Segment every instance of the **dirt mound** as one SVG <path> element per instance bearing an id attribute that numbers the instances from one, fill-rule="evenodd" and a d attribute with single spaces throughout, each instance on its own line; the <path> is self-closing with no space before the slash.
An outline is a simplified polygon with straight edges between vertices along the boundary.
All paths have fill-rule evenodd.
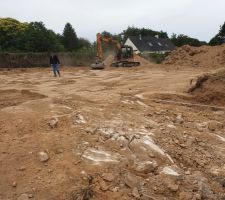
<path id="1" fill-rule="evenodd" d="M 114 56 L 112 55 L 108 55 L 104 61 L 103 62 L 105 66 L 111 66 L 111 64 L 112 64 L 114 60 Z"/>
<path id="2" fill-rule="evenodd" d="M 140 56 L 135 54 L 134 57 L 135 60 L 141 63 L 142 66 L 152 64 L 151 62 L 144 58 Z"/>
<path id="3" fill-rule="evenodd" d="M 225 70 L 221 70 L 217 72 L 210 74 L 205 74 L 199 77 L 197 80 L 195 85 L 189 89 L 189 93 L 195 95 L 195 99 L 199 101 L 200 102 L 212 104 L 221 105 L 225 106 Z"/>
<path id="4" fill-rule="evenodd" d="M 178 48 L 174 51 L 165 59 L 164 64 L 178 65 L 183 66 L 204 67 L 213 67 L 220 66 L 225 64 L 225 45 L 217 46 L 213 47 L 209 46 L 196 47 L 192 47 L 188 45 L 185 45 L 179 48 Z"/>
<path id="5" fill-rule="evenodd" d="M 44 98 L 46 96 L 37 93 L 31 92 L 28 90 L 22 90 L 20 91 L 13 89 L 9 90 L 0 90 L 0 109 L 5 108 L 3 107 L 15 106 L 25 102 L 29 100 L 32 100 Z"/>

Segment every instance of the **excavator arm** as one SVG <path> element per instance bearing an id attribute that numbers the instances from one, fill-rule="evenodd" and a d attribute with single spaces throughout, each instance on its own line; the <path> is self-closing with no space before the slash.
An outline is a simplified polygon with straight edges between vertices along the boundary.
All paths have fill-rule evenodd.
<path id="1" fill-rule="evenodd" d="M 103 36 L 99 33 L 97 35 L 97 58 L 98 56 L 99 60 L 102 60 L 103 59 L 103 55 L 102 42 L 109 43 L 115 46 L 116 46 L 116 47 L 119 51 L 121 48 L 121 44 L 117 41 L 112 38 L 113 37 Z"/>

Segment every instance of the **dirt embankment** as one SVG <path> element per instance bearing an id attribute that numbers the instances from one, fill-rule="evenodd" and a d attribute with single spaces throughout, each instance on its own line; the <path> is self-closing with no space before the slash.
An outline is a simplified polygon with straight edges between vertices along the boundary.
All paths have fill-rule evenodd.
<path id="1" fill-rule="evenodd" d="M 196 83 L 193 87 L 189 89 L 189 93 L 193 94 L 199 102 L 212 104 L 221 105 L 225 106 L 225 70 L 221 70 L 215 73 L 208 73 L 201 76 L 197 79 Z"/>
<path id="2" fill-rule="evenodd" d="M 196 47 L 192 47 L 188 45 L 181 46 L 183 47 L 178 48 L 174 51 L 165 59 L 164 64 L 168 64 L 175 65 L 183 66 L 202 67 L 215 67 L 223 65 L 225 65 L 225 45 L 217 46 L 213 47 L 209 46 Z"/>

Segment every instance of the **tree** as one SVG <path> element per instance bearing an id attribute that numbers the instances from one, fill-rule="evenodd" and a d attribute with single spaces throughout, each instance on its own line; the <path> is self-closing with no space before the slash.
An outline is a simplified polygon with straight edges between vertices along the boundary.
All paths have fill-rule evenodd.
<path id="1" fill-rule="evenodd" d="M 18 21 L 14 19 L 10 18 L 0 18 L 0 49 L 3 51 L 14 51 L 18 48 L 16 48 L 18 45 L 18 38 L 21 33 L 22 32 L 28 27 L 28 23 L 21 23 Z"/>
<path id="2" fill-rule="evenodd" d="M 78 41 L 78 39 L 76 33 L 74 29 L 70 23 L 67 23 L 65 26 L 62 36 L 62 41 L 64 46 L 66 50 L 70 51 L 77 50 L 79 46 Z"/>
<path id="3" fill-rule="evenodd" d="M 78 48 L 80 49 L 83 48 L 81 49 L 87 48 L 85 49 L 91 48 L 91 44 L 90 41 L 84 38 L 79 38 L 78 41 Z"/>
<path id="4" fill-rule="evenodd" d="M 0 18 L 0 50 L 3 52 L 7 51 L 12 52 L 36 52 L 59 51 L 63 51 L 64 48 L 57 36 L 52 30 L 48 30 L 42 22 L 40 22 L 22 23 L 14 19 L 10 18 Z"/>
<path id="5" fill-rule="evenodd" d="M 122 34 L 123 34 L 125 39 L 129 37 L 130 36 L 137 36 L 141 35 L 144 36 L 151 36 L 153 37 L 157 35 L 161 38 L 168 38 L 168 34 L 166 32 L 160 31 L 155 31 L 150 29 L 142 28 L 137 28 L 133 26 L 131 27 L 129 27 L 125 30 L 124 30 Z"/>
<path id="6" fill-rule="evenodd" d="M 42 22 L 31 22 L 27 28 L 24 32 L 21 32 L 20 40 L 19 44 L 21 45 L 18 48 L 22 50 L 22 51 L 37 52 L 43 52 L 54 51 L 54 52 L 63 50 L 63 46 L 61 45 L 59 40 L 58 40 L 57 36 L 52 30 L 48 30 Z"/>
<path id="7" fill-rule="evenodd" d="M 196 46 L 196 47 L 207 44 L 206 42 L 200 41 L 197 39 L 189 37 L 183 34 L 175 35 L 177 34 L 172 34 L 171 39 L 171 40 L 174 44 L 175 45 L 179 47 L 185 45 Z"/>
<path id="8" fill-rule="evenodd" d="M 220 45 L 224 43 L 225 43 L 225 21 L 224 24 L 221 26 L 220 27 L 219 33 L 212 38 L 209 43 L 211 46 Z"/>

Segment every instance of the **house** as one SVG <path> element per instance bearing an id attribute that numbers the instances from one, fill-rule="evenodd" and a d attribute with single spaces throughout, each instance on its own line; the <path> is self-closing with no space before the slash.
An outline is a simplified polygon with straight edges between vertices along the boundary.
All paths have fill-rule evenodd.
<path id="1" fill-rule="evenodd" d="M 127 45 L 133 47 L 134 53 L 138 54 L 141 53 L 141 54 L 152 53 L 165 54 L 166 52 L 170 52 L 174 50 L 175 49 L 175 45 L 172 43 L 170 39 L 160 38 L 157 36 L 153 37 L 149 36 L 143 36 L 143 38 L 140 34 L 140 36 L 132 36 L 128 37 L 124 44 L 125 45 Z"/>

